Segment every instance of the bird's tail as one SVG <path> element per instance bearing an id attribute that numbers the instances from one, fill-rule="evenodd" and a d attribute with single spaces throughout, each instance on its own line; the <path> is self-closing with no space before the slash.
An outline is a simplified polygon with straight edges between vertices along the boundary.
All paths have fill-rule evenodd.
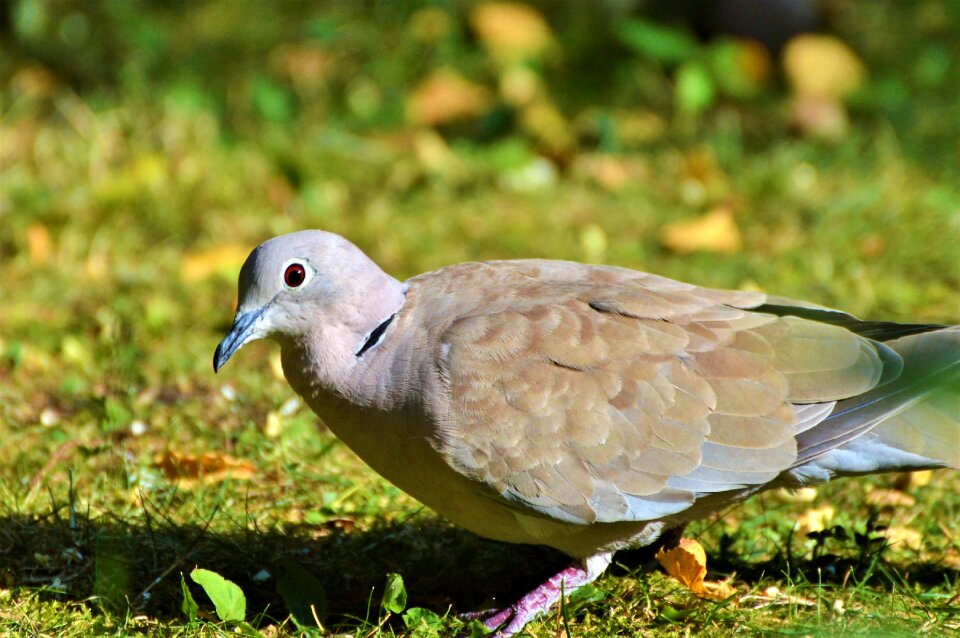
<path id="1" fill-rule="evenodd" d="M 889 344 L 904 360 L 905 382 L 910 383 L 911 369 L 916 370 L 915 375 L 920 377 L 914 385 L 918 399 L 880 422 L 872 432 L 879 440 L 895 448 L 937 461 L 948 467 L 960 468 L 960 326 L 928 333 L 901 338 Z"/>
<path id="2" fill-rule="evenodd" d="M 798 436 L 800 462 L 790 473 L 803 482 L 827 480 L 833 476 L 942 467 L 960 468 L 960 325 L 902 337 L 878 345 L 890 348 L 890 373 L 872 390 L 862 395 L 838 402 L 830 416 L 809 431 Z"/>

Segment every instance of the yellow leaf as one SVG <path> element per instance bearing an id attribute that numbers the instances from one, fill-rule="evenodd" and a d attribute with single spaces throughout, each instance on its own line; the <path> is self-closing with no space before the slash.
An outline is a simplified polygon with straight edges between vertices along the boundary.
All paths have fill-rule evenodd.
<path id="1" fill-rule="evenodd" d="M 736 38 L 734 42 L 736 47 L 736 66 L 743 74 L 746 79 L 756 86 L 760 86 L 768 82 L 772 73 L 772 65 L 770 51 L 762 43 L 746 38 Z"/>
<path id="2" fill-rule="evenodd" d="M 921 550 L 923 538 L 921 533 L 915 529 L 904 527 L 890 527 L 882 532 L 892 545 L 899 547 L 905 547 L 915 551 Z"/>
<path id="3" fill-rule="evenodd" d="M 552 35 L 548 24 L 541 14 L 534 9 L 524 4 L 507 2 L 488 2 L 476 6 L 470 13 L 470 23 L 478 38 L 494 58 L 502 62 L 511 62 L 541 55 L 552 43 Z"/>
<path id="4" fill-rule="evenodd" d="M 661 549 L 656 556 L 657 560 L 666 571 L 685 586 L 695 592 L 702 588 L 703 580 L 706 574 L 706 556 L 703 547 L 694 539 L 682 538 L 677 546 L 669 550 Z"/>
<path id="5" fill-rule="evenodd" d="M 196 455 L 170 451 L 155 456 L 153 465 L 164 473 L 169 480 L 176 480 L 182 487 L 191 487 L 201 483 L 210 483 L 222 481 L 227 479 L 248 480 L 255 476 L 255 467 L 248 461 L 217 453 L 211 452 Z"/>
<path id="6" fill-rule="evenodd" d="M 475 115 L 485 108 L 489 100 L 487 92 L 484 88 L 467 80 L 452 70 L 439 70 L 422 82 L 409 96 L 406 107 L 408 118 L 414 123 L 424 125 L 437 125 Z"/>
<path id="7" fill-rule="evenodd" d="M 853 51 L 843 42 L 835 37 L 827 35 L 803 34 L 795 37 L 788 42 L 782 53 L 784 69 L 793 93 L 797 96 L 819 98 L 833 101 L 845 98 L 862 86 L 866 77 L 866 68 Z"/>
<path id="8" fill-rule="evenodd" d="M 916 499 L 910 495 L 898 490 L 882 488 L 876 488 L 867 493 L 866 500 L 868 504 L 880 507 L 898 508 L 903 507 L 911 507 L 916 504 Z"/>
<path id="9" fill-rule="evenodd" d="M 656 556 L 657 560 L 666 571 L 685 586 L 693 593 L 698 596 L 715 600 L 723 600 L 734 594 L 735 590 L 728 581 L 710 582 L 705 582 L 704 578 L 706 574 L 706 554 L 700 543 L 693 539 L 682 538 L 677 546 L 669 550 L 661 549 Z"/>
<path id="10" fill-rule="evenodd" d="M 780 488 L 773 493 L 780 500 L 784 502 L 797 503 L 810 503 L 816 500 L 818 493 L 816 488 L 812 487 L 805 487 L 794 489 Z"/>
<path id="11" fill-rule="evenodd" d="M 607 236 L 602 227 L 596 224 L 589 224 L 580 231 L 580 240 L 585 259 L 589 263 L 599 263 L 603 261 L 607 249 L 608 241 Z"/>
<path id="12" fill-rule="evenodd" d="M 558 155 L 568 153 L 576 143 L 575 138 L 571 132 L 572 128 L 570 124 L 555 106 L 546 100 L 539 100 L 524 108 L 520 115 L 520 122 L 524 129 L 533 136 L 553 154 Z"/>
<path id="13" fill-rule="evenodd" d="M 731 596 L 736 593 L 736 589 L 727 580 L 722 581 L 704 581 L 703 584 L 704 591 L 697 595 L 714 600 L 723 600 Z"/>
<path id="14" fill-rule="evenodd" d="M 181 261 L 181 277 L 186 282 L 193 282 L 202 280 L 216 274 L 235 276 L 237 271 L 245 260 L 249 252 L 249 248 L 238 244 L 226 244 L 202 251 L 187 253 Z"/>
<path id="15" fill-rule="evenodd" d="M 733 253 L 741 249 L 742 243 L 740 232 L 736 224 L 732 210 L 727 206 L 718 206 L 699 218 L 675 222 L 665 226 L 661 234 L 661 242 L 668 248 L 680 253 L 703 251 Z"/>
<path id="16" fill-rule="evenodd" d="M 283 423 L 279 414 L 275 411 L 269 411 L 267 414 L 264 427 L 264 433 L 268 438 L 275 439 L 281 435 L 283 431 Z"/>
<path id="17" fill-rule="evenodd" d="M 28 253 L 31 262 L 36 265 L 46 264 L 49 261 L 51 253 L 51 241 L 49 233 L 46 227 L 39 223 L 35 223 L 28 226 L 26 230 L 26 234 Z"/>
<path id="18" fill-rule="evenodd" d="M 801 96 L 792 101 L 790 107 L 790 122 L 793 129 L 804 135 L 830 142 L 843 139 L 849 130 L 849 119 L 846 108 L 838 101 L 826 98 L 814 96 Z"/>
<path id="19" fill-rule="evenodd" d="M 908 483 L 909 487 L 913 488 L 925 486 L 929 484 L 933 476 L 933 470 L 924 470 L 910 473 Z"/>
<path id="20" fill-rule="evenodd" d="M 803 534 L 822 531 L 828 526 L 835 514 L 835 508 L 830 505 L 824 505 L 818 508 L 814 508 L 807 511 L 799 516 L 796 521 L 796 528 L 799 534 Z"/>

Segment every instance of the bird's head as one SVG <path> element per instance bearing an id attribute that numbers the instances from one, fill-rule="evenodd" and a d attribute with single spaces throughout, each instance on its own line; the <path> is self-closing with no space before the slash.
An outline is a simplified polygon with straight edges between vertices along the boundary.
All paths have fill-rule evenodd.
<path id="1" fill-rule="evenodd" d="M 296 342 L 308 335 L 322 333 L 349 341 L 355 332 L 361 333 L 371 321 L 375 321 L 380 304 L 377 299 L 389 294 L 390 289 L 401 285 L 385 274 L 359 249 L 338 235 L 318 230 L 307 230 L 276 237 L 265 242 L 253 250 L 241 268 L 238 285 L 238 304 L 231 328 L 216 349 L 213 360 L 214 371 L 218 371 L 242 345 L 254 340 L 264 338 Z"/>

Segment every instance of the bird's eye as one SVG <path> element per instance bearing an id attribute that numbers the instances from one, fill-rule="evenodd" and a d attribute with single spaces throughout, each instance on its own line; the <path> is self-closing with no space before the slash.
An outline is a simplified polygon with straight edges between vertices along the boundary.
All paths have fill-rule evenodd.
<path id="1" fill-rule="evenodd" d="M 296 288 L 303 284 L 306 278 L 306 271 L 304 266 L 299 263 L 292 263 L 286 267 L 284 274 L 284 282 L 288 288 Z"/>

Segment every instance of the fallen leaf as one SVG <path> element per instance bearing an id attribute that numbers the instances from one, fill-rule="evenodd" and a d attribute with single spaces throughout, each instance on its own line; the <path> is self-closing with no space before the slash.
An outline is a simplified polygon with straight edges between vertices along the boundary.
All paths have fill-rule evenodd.
<path id="1" fill-rule="evenodd" d="M 909 473 L 908 486 L 912 488 L 920 487 L 928 485 L 931 481 L 933 476 L 933 470 L 924 470 Z"/>
<path id="2" fill-rule="evenodd" d="M 245 260 L 249 252 L 249 248 L 238 244 L 226 244 L 209 249 L 185 254 L 181 262 L 181 277 L 185 282 L 190 283 L 206 279 L 216 274 L 220 274 L 233 276 Z"/>
<path id="3" fill-rule="evenodd" d="M 772 74 L 772 64 L 770 51 L 760 42 L 747 38 L 738 38 L 734 39 L 735 47 L 735 59 L 736 65 L 744 77 L 758 87 L 768 82 Z"/>
<path id="4" fill-rule="evenodd" d="M 317 92 L 325 86 L 330 72 L 335 66 L 335 58 L 333 54 L 315 42 L 306 41 L 298 43 L 280 45 L 270 52 L 268 59 L 269 67 L 274 74 L 290 81 L 293 86 L 297 91 L 308 95 Z"/>
<path id="5" fill-rule="evenodd" d="M 163 472 L 168 480 L 175 481 L 182 487 L 192 487 L 201 483 L 213 483 L 229 479 L 242 480 L 250 480 L 255 476 L 256 470 L 251 462 L 215 452 L 210 452 L 197 455 L 180 453 L 175 451 L 168 451 L 154 457 L 153 466 Z"/>
<path id="6" fill-rule="evenodd" d="M 885 537 L 890 541 L 891 545 L 908 548 L 917 552 L 921 549 L 923 542 L 923 537 L 921 533 L 915 529 L 904 527 L 889 527 L 882 532 Z"/>
<path id="7" fill-rule="evenodd" d="M 22 93 L 30 99 L 38 100 L 50 98 L 57 88 L 56 76 L 45 67 L 38 65 L 28 65 L 15 73 L 9 83 L 10 87 Z"/>
<path id="8" fill-rule="evenodd" d="M 693 539 L 682 538 L 677 546 L 668 550 L 661 548 L 656 555 L 657 560 L 666 571 L 697 596 L 714 600 L 723 600 L 734 594 L 735 590 L 728 581 L 708 582 L 703 581 L 706 574 L 706 554 L 700 543 Z"/>
<path id="9" fill-rule="evenodd" d="M 263 429 L 265 436 L 271 439 L 279 438 L 283 431 L 283 422 L 278 413 L 274 411 L 269 411 L 266 417 L 265 424 Z"/>
<path id="10" fill-rule="evenodd" d="M 51 253 L 51 241 L 49 232 L 44 224 L 35 223 L 28 226 L 26 230 L 26 235 L 28 254 L 31 262 L 36 265 L 42 265 L 49 261 Z"/>
<path id="11" fill-rule="evenodd" d="M 563 155 L 571 152 L 576 143 L 570 124 L 555 106 L 546 100 L 539 100 L 524 108 L 520 115 L 520 122 L 523 128 L 536 139 L 538 143 L 544 146 L 554 155 Z"/>
<path id="12" fill-rule="evenodd" d="M 514 65 L 505 69 L 500 75 L 498 83 L 499 93 L 506 103 L 516 108 L 522 108 L 532 103 L 537 97 L 543 93 L 541 76 L 534 70 L 525 65 Z"/>
<path id="13" fill-rule="evenodd" d="M 805 487 L 796 489 L 780 488 L 774 492 L 775 496 L 780 500 L 784 502 L 799 503 L 810 503 L 816 500 L 818 493 L 817 489 L 813 487 Z"/>
<path id="14" fill-rule="evenodd" d="M 862 257 L 870 259 L 876 258 L 882 256 L 886 249 L 886 242 L 881 234 L 877 233 L 870 233 L 858 242 L 858 252 Z"/>
<path id="15" fill-rule="evenodd" d="M 913 507 L 916 503 L 916 499 L 910 495 L 898 490 L 881 488 L 876 488 L 867 493 L 865 499 L 868 504 L 880 507 L 898 508 L 901 507 Z"/>
<path id="16" fill-rule="evenodd" d="M 741 597 L 739 602 L 744 603 L 751 601 L 758 601 L 752 608 L 759 609 L 775 605 L 783 605 L 785 604 L 807 606 L 817 606 L 817 601 L 810 599 L 785 593 L 775 586 L 769 586 L 761 594 L 748 594 Z"/>
<path id="17" fill-rule="evenodd" d="M 407 116 L 414 123 L 424 125 L 437 125 L 479 114 L 489 102 L 489 95 L 484 88 L 467 80 L 457 73 L 448 69 L 442 69 L 435 72 L 414 89 L 407 102 Z"/>
<path id="18" fill-rule="evenodd" d="M 580 231 L 580 242 L 585 258 L 588 263 L 601 263 L 604 259 L 608 244 L 608 238 L 602 227 L 596 224 L 589 224 Z"/>
<path id="19" fill-rule="evenodd" d="M 469 21 L 479 40 L 495 59 L 502 62 L 514 62 L 527 58 L 538 58 L 550 45 L 553 39 L 549 25 L 539 12 L 525 4 L 506 2 L 488 2 L 476 6 L 470 13 Z"/>
<path id="20" fill-rule="evenodd" d="M 702 251 L 729 253 L 737 252 L 742 247 L 742 239 L 731 208 L 723 205 L 714 208 L 699 218 L 675 222 L 665 226 L 661 234 L 661 242 L 668 248 L 676 252 L 683 253 Z"/>
<path id="21" fill-rule="evenodd" d="M 820 507 L 811 509 L 800 515 L 796 521 L 796 529 L 798 533 L 803 534 L 822 531 L 829 525 L 835 514 L 835 508 L 828 504 Z"/>
<path id="22" fill-rule="evenodd" d="M 604 154 L 594 154 L 587 153 L 576 156 L 569 171 L 577 178 L 592 182 L 608 191 L 617 191 L 631 184 L 636 184 L 646 180 L 649 176 L 648 166 L 640 159 Z"/>
<path id="23" fill-rule="evenodd" d="M 861 87 L 866 79 L 866 68 L 856 55 L 844 42 L 833 36 L 812 34 L 802 34 L 791 39 L 784 48 L 782 55 L 784 70 L 793 94 L 800 97 L 811 97 L 834 101 L 842 100 Z"/>
<path id="24" fill-rule="evenodd" d="M 413 138 L 413 145 L 414 155 L 425 170 L 441 175 L 447 174 L 458 165 L 458 159 L 455 153 L 443 138 L 435 131 L 427 129 L 417 133 Z"/>
<path id="25" fill-rule="evenodd" d="M 845 137 L 849 129 L 850 123 L 846 108 L 838 101 L 816 96 L 802 96 L 793 100 L 790 106 L 790 123 L 794 130 L 803 135 L 827 141 L 838 141 Z"/>
<path id="26" fill-rule="evenodd" d="M 285 381 L 285 376 L 283 370 L 281 355 L 279 349 L 274 348 L 271 351 L 268 362 L 271 372 L 278 381 Z"/>

